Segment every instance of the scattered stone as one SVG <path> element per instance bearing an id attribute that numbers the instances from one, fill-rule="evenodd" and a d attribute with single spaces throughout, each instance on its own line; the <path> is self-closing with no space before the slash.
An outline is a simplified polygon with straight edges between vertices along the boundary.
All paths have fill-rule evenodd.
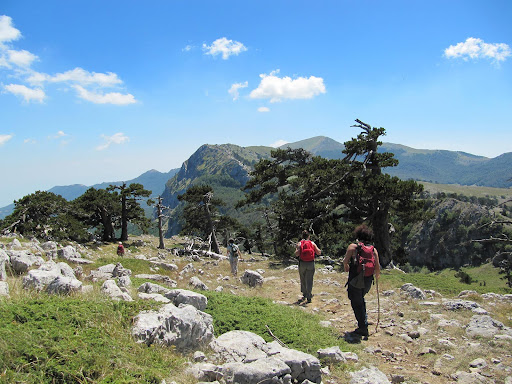
<path id="1" fill-rule="evenodd" d="M 198 277 L 194 276 L 189 280 L 189 285 L 191 285 L 194 289 L 198 290 L 207 291 L 209 290 L 208 286 L 199 279 Z"/>
<path id="2" fill-rule="evenodd" d="M 426 296 L 424 292 L 420 289 L 416 287 L 412 284 L 411 283 L 407 283 L 401 286 L 401 293 L 409 296 L 414 299 L 426 300 Z"/>
<path id="3" fill-rule="evenodd" d="M 166 303 L 170 303 L 172 301 L 159 293 L 150 293 L 138 292 L 138 297 L 143 300 L 152 300 L 158 302 Z"/>
<path id="4" fill-rule="evenodd" d="M 478 358 L 474 360 L 468 365 L 472 368 L 475 368 L 482 369 L 487 367 L 488 365 L 486 361 L 482 358 Z"/>
<path id="5" fill-rule="evenodd" d="M 486 315 L 474 315 L 471 319 L 469 324 L 466 329 L 466 333 L 468 336 L 475 337 L 479 336 L 488 338 L 494 336 L 499 332 L 503 330 L 510 332 L 510 329 L 505 327 L 504 324 L 491 318 L 490 316 Z"/>
<path id="6" fill-rule="evenodd" d="M 106 280 L 101 287 L 100 290 L 102 293 L 110 297 L 115 300 L 122 301 L 133 301 L 133 300 L 130 295 L 126 292 L 125 292 L 116 284 L 115 280 Z"/>
<path id="7" fill-rule="evenodd" d="M 154 274 L 137 274 L 139 275 L 135 275 L 135 278 L 145 279 L 159 282 L 173 288 L 177 287 L 177 282 L 173 280 L 169 277 L 164 275 Z"/>
<path id="8" fill-rule="evenodd" d="M 81 291 L 82 286 L 82 282 L 78 280 L 73 277 L 63 276 L 65 275 L 60 275 L 55 278 L 46 288 L 47 293 L 52 294 L 68 295 L 72 293 Z"/>
<path id="9" fill-rule="evenodd" d="M 4 250 L 0 249 L 0 281 L 5 281 L 7 277 L 6 270 L 6 264 L 10 262 L 10 259 L 8 255 Z"/>
<path id="10" fill-rule="evenodd" d="M 371 366 L 373 367 L 368 368 L 364 368 L 359 371 L 350 373 L 351 377 L 350 384 L 390 384 L 390 382 L 384 373 L 379 370 L 375 367 Z"/>
<path id="11" fill-rule="evenodd" d="M 405 382 L 405 376 L 396 374 L 391 374 L 391 383 L 400 383 Z"/>
<path id="12" fill-rule="evenodd" d="M 423 347 L 418 354 L 420 356 L 422 356 L 428 354 L 437 354 L 437 352 L 433 349 L 429 347 Z"/>
<path id="13" fill-rule="evenodd" d="M 205 362 L 207 359 L 205 354 L 201 351 L 196 351 L 193 356 L 193 360 L 196 362 Z"/>
<path id="14" fill-rule="evenodd" d="M 164 296 L 169 299 L 177 306 L 181 304 L 191 305 L 200 311 L 204 311 L 207 306 L 208 301 L 207 297 L 201 294 L 192 291 L 181 289 L 176 289 L 170 290 L 164 293 Z"/>
<path id="15" fill-rule="evenodd" d="M 9 297 L 9 288 L 8 283 L 4 281 L 0 281 L 0 296 L 4 296 Z"/>
<path id="16" fill-rule="evenodd" d="M 443 305 L 445 309 L 454 311 L 455 310 L 459 310 L 463 309 L 472 310 L 478 308 L 479 308 L 479 306 L 476 302 L 472 301 L 464 300 L 443 300 Z"/>
<path id="17" fill-rule="evenodd" d="M 477 372 L 470 373 L 461 371 L 457 371 L 452 377 L 459 383 L 468 384 L 481 384 L 494 383 L 494 381 L 491 381 Z"/>
<path id="18" fill-rule="evenodd" d="M 263 277 L 258 272 L 250 270 L 245 270 L 244 273 L 241 278 L 241 282 L 248 285 L 251 287 L 262 286 L 264 281 Z"/>

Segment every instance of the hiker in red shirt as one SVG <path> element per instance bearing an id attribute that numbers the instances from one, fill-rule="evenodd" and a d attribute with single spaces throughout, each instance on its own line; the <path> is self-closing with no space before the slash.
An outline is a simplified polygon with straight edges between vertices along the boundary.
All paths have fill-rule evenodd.
<path id="1" fill-rule="evenodd" d="M 125 252 L 124 246 L 123 246 L 122 242 L 119 242 L 119 244 L 117 248 L 117 255 L 121 257 L 123 257 Z"/>
<path id="2" fill-rule="evenodd" d="M 299 271 L 301 290 L 303 297 L 297 301 L 298 304 L 307 303 L 311 303 L 313 283 L 313 278 L 315 271 L 315 255 L 320 255 L 321 251 L 314 242 L 310 241 L 310 235 L 308 231 L 304 230 L 302 233 L 302 240 L 297 243 L 295 254 L 299 259 Z"/>

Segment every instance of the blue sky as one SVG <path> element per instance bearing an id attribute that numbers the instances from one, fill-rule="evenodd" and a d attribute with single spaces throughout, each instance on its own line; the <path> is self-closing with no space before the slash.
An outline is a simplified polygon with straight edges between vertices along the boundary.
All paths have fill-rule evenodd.
<path id="1" fill-rule="evenodd" d="M 343 143 L 359 133 L 351 126 L 356 118 L 387 130 L 384 140 L 417 148 L 458 150 L 491 158 L 512 150 L 512 40 L 512 1 L 418 1 L 367 1 L 191 0 L 72 0 L 0 0 L 0 157 L 2 181 L 0 207 L 30 193 L 58 185 L 87 184 L 131 179 L 152 168 L 164 172 L 178 167 L 202 144 L 272 145 L 324 135 Z"/>

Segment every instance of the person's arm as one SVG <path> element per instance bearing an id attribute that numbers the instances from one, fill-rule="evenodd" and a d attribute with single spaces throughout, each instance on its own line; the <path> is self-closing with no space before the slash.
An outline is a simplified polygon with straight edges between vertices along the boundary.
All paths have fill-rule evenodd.
<path id="1" fill-rule="evenodd" d="M 314 248 L 315 254 L 317 255 L 321 255 L 321 251 L 318 247 L 313 241 L 312 244 Z"/>
<path id="2" fill-rule="evenodd" d="M 380 264 L 378 252 L 376 248 L 374 247 L 375 265 L 375 270 L 374 272 L 376 279 L 379 279 L 380 275 Z"/>
<path id="3" fill-rule="evenodd" d="M 237 249 L 238 256 L 241 257 L 241 252 L 239 246 Z"/>
<path id="4" fill-rule="evenodd" d="M 301 256 L 300 255 L 301 250 L 300 243 L 299 241 L 296 245 L 295 256 L 297 257 Z"/>
<path id="5" fill-rule="evenodd" d="M 347 249 L 343 262 L 345 272 L 349 272 L 350 267 L 349 264 L 351 260 L 354 256 L 356 252 L 357 246 L 356 244 L 350 244 Z"/>

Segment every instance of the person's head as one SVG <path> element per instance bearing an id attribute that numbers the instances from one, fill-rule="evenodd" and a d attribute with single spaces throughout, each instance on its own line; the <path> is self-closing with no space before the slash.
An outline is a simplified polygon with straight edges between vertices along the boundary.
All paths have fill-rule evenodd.
<path id="1" fill-rule="evenodd" d="M 302 239 L 307 240 L 305 239 L 309 239 L 310 235 L 308 231 L 307 230 L 303 230 L 302 233 Z"/>
<path id="2" fill-rule="evenodd" d="M 119 245 L 122 245 L 122 242 L 119 242 Z"/>
<path id="3" fill-rule="evenodd" d="M 369 242 L 373 240 L 373 232 L 367 225 L 363 224 L 359 226 L 354 230 L 354 232 L 355 238 L 359 240 L 364 242 L 367 241 Z"/>
<path id="4" fill-rule="evenodd" d="M 231 237 L 228 241 L 229 244 L 233 244 L 234 243 L 234 239 L 232 238 Z"/>

